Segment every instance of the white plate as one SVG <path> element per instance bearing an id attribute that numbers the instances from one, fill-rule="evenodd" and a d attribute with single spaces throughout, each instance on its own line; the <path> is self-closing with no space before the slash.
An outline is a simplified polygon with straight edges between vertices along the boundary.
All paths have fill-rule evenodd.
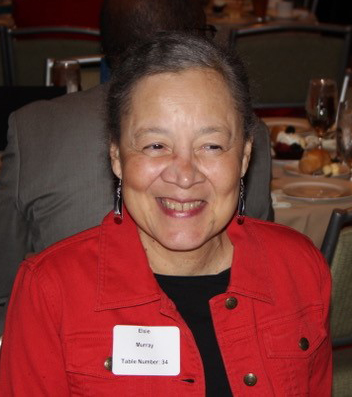
<path id="1" fill-rule="evenodd" d="M 261 119 L 263 120 L 270 130 L 272 127 L 277 125 L 294 126 L 296 130 L 296 133 L 302 134 L 302 136 L 306 136 L 312 133 L 310 124 L 305 118 L 283 117 L 265 117 Z M 272 158 L 273 164 L 280 165 L 280 166 L 291 163 L 297 161 L 292 159 L 277 159 L 273 156 Z"/>
<path id="2" fill-rule="evenodd" d="M 309 15 L 309 11 L 304 9 L 293 9 L 292 12 L 291 16 L 287 16 L 283 17 L 279 15 L 278 14 L 276 9 L 272 9 L 274 10 L 268 10 L 268 14 L 271 18 L 281 20 L 294 20 L 307 18 Z"/>
<path id="3" fill-rule="evenodd" d="M 341 201 L 352 197 L 352 185 L 349 181 L 335 180 L 330 182 L 316 181 L 310 180 L 308 181 L 304 181 L 285 184 L 282 188 L 283 195 L 288 198 L 297 200 L 315 202 Z"/>
<path id="4" fill-rule="evenodd" d="M 274 157 L 272 157 L 272 164 L 280 166 L 283 166 L 293 164 L 297 162 L 299 160 L 285 159 L 277 159 Z"/>
<path id="5" fill-rule="evenodd" d="M 285 172 L 289 175 L 296 176 L 300 176 L 310 178 L 328 178 L 323 174 L 319 174 L 313 175 L 301 173 L 298 166 L 298 161 L 294 161 L 292 162 L 284 165 L 283 167 Z M 334 178 L 348 179 L 350 174 L 349 169 L 345 164 L 339 164 L 339 174 L 337 175 L 328 176 Z"/>
<path id="6" fill-rule="evenodd" d="M 297 133 L 309 134 L 312 133 L 312 128 L 309 123 L 307 119 L 303 118 L 285 117 L 264 117 L 266 118 L 262 118 L 262 119 L 269 128 L 278 125 L 286 125 L 286 126 L 290 125 L 295 127 Z"/>

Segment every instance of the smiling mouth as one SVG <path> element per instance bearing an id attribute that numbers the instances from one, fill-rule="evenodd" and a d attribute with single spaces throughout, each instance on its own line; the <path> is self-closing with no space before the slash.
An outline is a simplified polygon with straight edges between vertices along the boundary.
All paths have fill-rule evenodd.
<path id="1" fill-rule="evenodd" d="M 167 198 L 160 198 L 159 200 L 163 207 L 169 210 L 172 210 L 180 212 L 188 212 L 193 211 L 200 208 L 205 202 L 201 200 L 198 200 L 181 203 L 182 202 L 177 201 Z"/>

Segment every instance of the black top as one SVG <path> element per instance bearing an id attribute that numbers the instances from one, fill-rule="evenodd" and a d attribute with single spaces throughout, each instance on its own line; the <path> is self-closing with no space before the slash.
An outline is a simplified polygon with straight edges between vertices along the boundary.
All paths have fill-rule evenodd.
<path id="1" fill-rule="evenodd" d="M 230 268 L 216 275 L 192 276 L 170 276 L 154 274 L 160 286 L 166 294 L 175 304 L 178 310 L 192 332 L 201 355 L 205 372 L 206 392 L 206 397 L 233 397 L 231 391 L 221 355 L 216 338 L 210 312 L 209 301 L 214 296 L 224 293 L 228 285 L 230 277 Z"/>

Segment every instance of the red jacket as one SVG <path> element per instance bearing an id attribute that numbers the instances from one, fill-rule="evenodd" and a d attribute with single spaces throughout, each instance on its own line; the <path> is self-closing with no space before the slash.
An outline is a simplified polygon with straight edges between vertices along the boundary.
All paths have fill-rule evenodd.
<path id="1" fill-rule="evenodd" d="M 88 230 L 54 245 L 40 254 L 25 261 L 20 268 L 13 291 L 4 335 L 0 371 L 0 396 L 59 396 L 134 396 L 189 396 L 196 397 L 205 395 L 205 384 L 201 359 L 192 334 L 170 300 L 160 289 L 149 267 L 134 224 L 126 214 L 123 225 L 116 225 L 111 214 L 106 217 L 101 226 Z M 330 277 L 327 265 L 309 240 L 291 229 L 278 225 L 247 218 L 241 227 L 234 221 L 227 230 L 235 248 L 230 281 L 227 292 L 211 299 L 210 303 L 214 326 L 233 394 L 237 396 L 320 396 L 331 396 L 332 367 L 328 320 L 330 289 Z M 117 325 L 179 326 L 181 337 L 181 370 L 178 376 L 116 376 L 103 365 L 112 354 L 112 328 Z M 224 304 L 230 296 L 237 299 L 237 306 Z M 247 385 L 249 379 L 257 381 L 254 386 Z"/>

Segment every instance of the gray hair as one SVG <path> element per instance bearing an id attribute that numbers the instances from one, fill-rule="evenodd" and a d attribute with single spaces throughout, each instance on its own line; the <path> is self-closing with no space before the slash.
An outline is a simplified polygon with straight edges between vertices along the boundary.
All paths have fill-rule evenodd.
<path id="1" fill-rule="evenodd" d="M 177 32 L 164 32 L 155 35 L 153 39 L 137 44 L 126 51 L 116 64 L 112 72 L 110 89 L 107 100 L 108 116 L 108 128 L 111 142 L 119 144 L 121 132 L 121 117 L 129 112 L 131 97 L 131 92 L 138 82 L 145 77 L 165 73 L 176 73 L 192 69 L 210 69 L 219 73 L 224 79 L 234 100 L 235 108 L 238 113 L 243 124 L 243 136 L 245 141 L 251 138 L 255 118 L 252 108 L 247 74 L 243 64 L 236 53 L 223 50 L 223 49 L 205 38 L 198 35 L 188 34 Z"/>

